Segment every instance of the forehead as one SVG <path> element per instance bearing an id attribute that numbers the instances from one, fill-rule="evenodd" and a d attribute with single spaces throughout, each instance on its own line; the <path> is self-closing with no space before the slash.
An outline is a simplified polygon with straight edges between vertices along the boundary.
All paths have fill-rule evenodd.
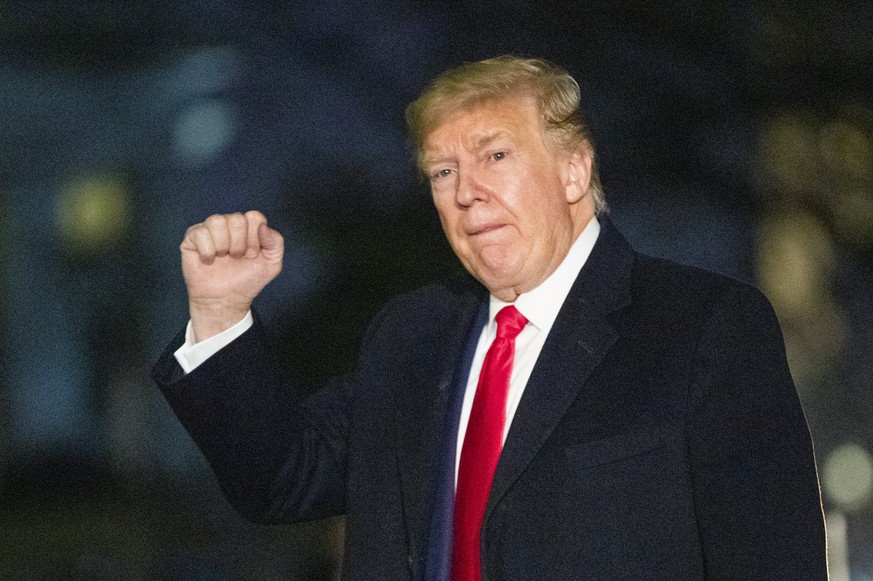
<path id="1" fill-rule="evenodd" d="M 519 139 L 543 133 L 536 99 L 529 97 L 511 97 L 487 102 L 454 112 L 432 130 L 424 139 L 422 152 L 425 157 L 447 148 L 463 147 L 467 149 L 475 149 L 502 137 Z"/>

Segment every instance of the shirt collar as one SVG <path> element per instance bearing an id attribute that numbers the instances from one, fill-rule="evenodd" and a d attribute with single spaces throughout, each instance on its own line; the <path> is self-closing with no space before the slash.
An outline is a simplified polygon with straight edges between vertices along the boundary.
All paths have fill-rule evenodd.
<path id="1" fill-rule="evenodd" d="M 489 328 L 493 325 L 497 312 L 505 306 L 512 304 L 539 330 L 548 332 L 557 317 L 558 313 L 578 275 L 588 258 L 598 237 L 601 228 L 598 219 L 593 216 L 571 247 L 567 255 L 555 271 L 537 287 L 526 293 L 519 295 L 513 303 L 507 303 L 490 295 L 489 310 Z"/>

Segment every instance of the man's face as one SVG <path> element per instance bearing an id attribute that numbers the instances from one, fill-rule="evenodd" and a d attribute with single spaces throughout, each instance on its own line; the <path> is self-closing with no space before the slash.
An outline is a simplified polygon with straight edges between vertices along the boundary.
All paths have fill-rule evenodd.
<path id="1" fill-rule="evenodd" d="M 540 285 L 561 263 L 573 242 L 595 212 L 588 192 L 591 164 L 591 151 L 585 144 L 572 154 L 560 152 L 546 140 L 535 99 L 527 97 L 516 97 L 487 103 L 454 114 L 427 136 L 422 153 L 422 165 L 430 181 L 433 198 L 444 231 L 454 251 L 468 271 L 501 300 L 510 301 Z"/>

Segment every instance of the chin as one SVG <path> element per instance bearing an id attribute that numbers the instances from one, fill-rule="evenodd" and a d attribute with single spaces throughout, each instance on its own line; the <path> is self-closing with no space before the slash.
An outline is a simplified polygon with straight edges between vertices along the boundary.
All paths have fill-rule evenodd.
<path id="1" fill-rule="evenodd" d="M 474 275 L 489 291 L 492 294 L 499 297 L 502 294 L 506 293 L 507 291 L 513 294 L 515 292 L 511 290 L 516 286 L 512 281 L 512 277 L 498 276 L 492 274 L 482 276 Z"/>

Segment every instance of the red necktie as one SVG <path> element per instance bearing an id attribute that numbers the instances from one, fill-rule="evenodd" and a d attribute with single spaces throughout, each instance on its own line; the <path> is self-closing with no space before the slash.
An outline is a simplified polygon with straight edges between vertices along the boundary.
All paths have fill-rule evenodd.
<path id="1" fill-rule="evenodd" d="M 496 337 L 486 353 L 478 383 L 464 440 L 459 467 L 454 514 L 454 533 L 452 557 L 452 581 L 479 581 L 481 577 L 480 538 L 482 522 L 494 474 L 502 448 L 507 396 L 514 357 L 515 338 L 527 324 L 527 319 L 512 305 L 500 309 L 496 317 L 498 327 Z"/>

